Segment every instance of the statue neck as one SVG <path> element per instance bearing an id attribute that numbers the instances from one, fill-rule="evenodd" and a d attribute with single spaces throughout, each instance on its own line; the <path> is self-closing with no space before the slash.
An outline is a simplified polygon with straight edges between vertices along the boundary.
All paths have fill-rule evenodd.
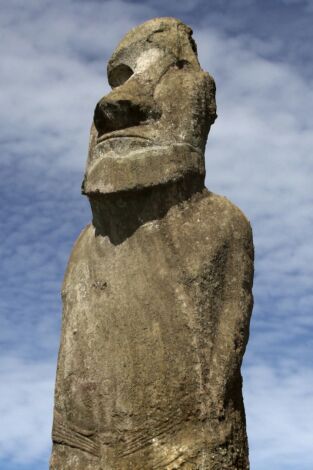
<path id="1" fill-rule="evenodd" d="M 190 198 L 195 194 L 201 192 L 204 188 L 204 180 L 203 176 L 192 175 L 177 182 L 173 182 L 163 185 L 131 191 L 122 191 L 115 193 L 102 195 L 98 194 L 89 195 L 89 199 L 93 216 L 92 222 L 96 231 L 96 235 L 104 236 L 108 236 L 113 244 L 117 244 L 121 243 L 135 232 L 140 226 L 149 221 L 160 219 L 165 216 L 170 208 Z"/>

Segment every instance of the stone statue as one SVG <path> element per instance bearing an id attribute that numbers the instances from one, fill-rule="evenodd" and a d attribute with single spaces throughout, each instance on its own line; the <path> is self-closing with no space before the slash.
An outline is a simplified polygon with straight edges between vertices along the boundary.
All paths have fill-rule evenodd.
<path id="1" fill-rule="evenodd" d="M 248 454 L 240 368 L 247 341 L 252 307 L 253 247 L 250 225 L 240 210 L 223 197 L 211 193 L 204 186 L 204 153 L 208 132 L 216 117 L 214 78 L 200 68 L 191 29 L 174 18 L 156 18 L 131 30 L 119 44 L 108 63 L 108 80 L 113 90 L 97 104 L 91 131 L 89 154 L 82 191 L 90 200 L 93 219 L 78 238 L 70 258 L 63 285 L 63 322 L 56 383 L 51 470 L 249 469 Z"/>

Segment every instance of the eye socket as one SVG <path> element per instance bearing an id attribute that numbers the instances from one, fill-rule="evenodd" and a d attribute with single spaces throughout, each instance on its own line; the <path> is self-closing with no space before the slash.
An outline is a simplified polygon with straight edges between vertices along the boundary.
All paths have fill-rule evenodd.
<path id="1" fill-rule="evenodd" d="M 119 65 L 114 68 L 114 69 L 110 71 L 108 78 L 109 83 L 112 88 L 119 86 L 126 82 L 133 74 L 134 73 L 132 69 L 128 66 L 125 64 L 119 64 Z"/>

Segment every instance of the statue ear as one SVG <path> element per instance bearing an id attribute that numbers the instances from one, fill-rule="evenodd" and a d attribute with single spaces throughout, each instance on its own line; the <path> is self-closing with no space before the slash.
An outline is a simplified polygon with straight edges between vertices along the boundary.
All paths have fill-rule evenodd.
<path id="1" fill-rule="evenodd" d="M 216 100 L 216 86 L 215 82 L 213 78 L 209 73 L 205 72 L 206 95 L 207 105 L 207 110 L 210 123 L 211 126 L 215 121 L 218 116 L 216 112 L 217 111 Z"/>

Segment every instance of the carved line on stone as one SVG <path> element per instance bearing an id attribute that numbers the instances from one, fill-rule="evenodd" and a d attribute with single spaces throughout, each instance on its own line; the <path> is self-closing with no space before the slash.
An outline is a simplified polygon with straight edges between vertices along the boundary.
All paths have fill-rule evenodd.
<path id="1" fill-rule="evenodd" d="M 178 453 L 175 457 L 168 460 L 163 459 L 154 465 L 153 465 L 152 469 L 155 470 L 160 470 L 165 468 L 167 469 L 176 468 L 176 466 L 174 467 L 167 467 L 171 464 L 178 464 L 185 463 L 186 461 L 182 452 L 178 452 Z"/>
<path id="2" fill-rule="evenodd" d="M 172 430 L 176 426 L 180 424 L 183 420 L 181 414 L 181 410 L 176 411 L 176 418 L 174 413 L 169 420 L 160 423 L 155 429 L 155 426 L 152 432 L 146 431 L 145 435 L 137 435 L 132 438 L 128 439 L 123 450 L 118 455 L 122 457 L 129 455 L 138 451 L 152 444 L 152 440 L 163 435 L 167 432 Z"/>
<path id="3" fill-rule="evenodd" d="M 141 436 L 137 437 L 136 441 L 130 444 L 125 446 L 127 450 L 118 454 L 122 457 L 127 456 L 140 450 L 152 444 L 152 440 L 156 437 L 160 437 L 168 431 L 172 430 L 175 426 L 175 425 L 180 423 L 181 421 L 180 422 L 176 422 L 172 423 L 172 422 L 165 424 L 163 424 L 162 428 L 160 425 L 158 432 L 147 436 Z"/>
<path id="4" fill-rule="evenodd" d="M 196 469 L 201 468 L 201 470 L 212 470 L 211 467 L 207 466 L 201 459 L 201 463 L 199 460 L 199 456 L 203 453 L 203 448 L 198 449 L 198 446 L 193 446 L 189 448 L 184 450 L 179 449 L 176 454 L 175 457 L 171 457 L 169 461 L 166 457 L 165 457 L 155 462 L 152 468 L 154 470 L 174 470 L 180 468 L 185 468 L 185 464 L 191 464 L 190 469 Z M 202 466 L 197 466 L 200 464 Z"/>
<path id="5" fill-rule="evenodd" d="M 52 438 L 54 443 L 62 444 L 85 451 L 97 457 L 100 457 L 100 448 L 99 444 L 94 442 L 93 440 L 88 437 L 84 436 L 84 435 L 66 427 L 59 423 L 55 423 L 53 427 Z"/>

